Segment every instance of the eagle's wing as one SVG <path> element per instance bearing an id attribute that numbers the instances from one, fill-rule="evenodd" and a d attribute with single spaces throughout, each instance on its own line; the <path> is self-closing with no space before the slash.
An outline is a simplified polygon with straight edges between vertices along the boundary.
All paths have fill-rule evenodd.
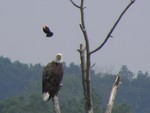
<path id="1" fill-rule="evenodd" d="M 53 78 L 54 74 L 54 70 L 51 65 L 51 63 L 47 64 L 48 65 L 44 68 L 43 72 L 42 81 L 42 89 L 43 99 L 44 101 L 48 101 L 51 97 L 52 95 L 51 96 L 51 92 L 53 85 L 53 80 L 54 76 Z"/>
<path id="2" fill-rule="evenodd" d="M 46 101 L 50 99 L 52 97 L 58 93 L 60 87 L 60 83 L 62 79 L 63 73 L 62 65 L 61 64 L 57 64 L 57 63 L 52 62 L 48 64 L 47 65 L 44 69 L 43 71 L 42 86 L 43 99 Z"/>
<path id="3" fill-rule="evenodd" d="M 54 69 L 52 68 L 51 67 L 51 63 L 50 63 L 44 68 L 43 72 L 42 81 L 42 94 L 44 92 L 48 92 L 49 88 L 50 87 L 51 87 L 52 78 L 53 78 Z"/>

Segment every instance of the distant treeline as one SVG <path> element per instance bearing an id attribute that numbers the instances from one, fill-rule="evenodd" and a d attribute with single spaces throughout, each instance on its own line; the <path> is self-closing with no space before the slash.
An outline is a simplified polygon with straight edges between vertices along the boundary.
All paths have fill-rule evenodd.
<path id="1" fill-rule="evenodd" d="M 13 62 L 8 58 L 4 58 L 2 55 L 0 58 L 0 113 L 46 113 L 54 111 L 52 107 L 52 102 L 46 103 L 42 102 L 41 95 L 41 82 L 43 66 L 40 64 L 24 64 L 18 61 Z M 120 69 L 119 73 L 121 77 L 121 81 L 122 83 L 119 88 L 116 99 L 114 108 L 112 113 L 149 113 L 150 109 L 150 91 L 149 89 L 150 85 L 150 77 L 147 71 L 144 73 L 140 70 L 136 76 L 130 71 L 126 65 L 123 65 Z M 84 106 L 83 102 L 84 102 L 82 87 L 81 73 L 80 66 L 73 63 L 70 63 L 68 67 L 64 62 L 64 71 L 63 86 L 61 90 L 60 97 L 60 105 L 62 113 L 84 113 Z M 110 91 L 112 86 L 115 79 L 115 75 L 106 73 L 102 73 L 100 72 L 96 74 L 94 70 L 91 70 L 92 92 L 93 93 L 94 109 L 95 113 L 103 113 L 108 100 Z"/>

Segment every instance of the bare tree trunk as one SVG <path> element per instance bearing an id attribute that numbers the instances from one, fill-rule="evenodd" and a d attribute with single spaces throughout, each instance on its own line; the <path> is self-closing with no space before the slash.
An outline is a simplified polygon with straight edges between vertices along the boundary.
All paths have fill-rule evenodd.
<path id="1" fill-rule="evenodd" d="M 86 77 L 87 91 L 87 101 L 86 105 L 88 112 L 86 113 L 93 113 L 93 103 L 92 96 L 91 85 L 91 81 L 90 68 L 91 67 L 90 60 L 90 55 L 88 51 L 87 53 L 87 57 L 86 55 L 87 59 L 86 63 L 87 61 L 86 66 Z"/>
<path id="2" fill-rule="evenodd" d="M 61 113 L 60 110 L 59 104 L 59 100 L 57 95 L 55 95 L 52 99 L 53 103 L 54 113 Z"/>
<path id="3" fill-rule="evenodd" d="M 119 87 L 120 83 L 120 76 L 117 76 L 114 84 L 111 91 L 109 101 L 106 108 L 105 113 L 111 113 L 112 111 L 112 110 L 114 103 L 117 91 Z"/>
<path id="4" fill-rule="evenodd" d="M 87 100 L 87 91 L 86 78 L 86 70 L 85 57 L 85 48 L 83 48 L 83 44 L 80 44 L 80 49 L 76 50 L 79 51 L 80 55 L 81 65 L 82 79 L 83 91 L 83 95 L 84 93 L 85 100 Z"/>
<path id="5" fill-rule="evenodd" d="M 85 107 L 86 113 L 93 113 L 93 106 L 91 92 L 91 85 L 89 84 L 91 84 L 89 72 L 88 72 L 90 67 L 87 67 L 91 65 L 86 63 L 87 61 L 85 63 L 86 56 L 85 52 L 86 48 L 83 48 L 83 44 L 80 44 L 80 49 L 78 50 L 80 54 L 81 65 L 82 73 L 82 78 L 83 90 L 85 101 Z"/>

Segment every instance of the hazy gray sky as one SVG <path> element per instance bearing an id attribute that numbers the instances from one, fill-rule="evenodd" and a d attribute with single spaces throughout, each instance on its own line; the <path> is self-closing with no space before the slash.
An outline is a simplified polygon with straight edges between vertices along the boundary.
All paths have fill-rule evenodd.
<path id="1" fill-rule="evenodd" d="M 83 37 L 79 27 L 80 19 L 79 10 L 72 5 L 69 0 L 0 0 L 0 56 L 2 55 L 9 58 L 13 61 L 18 60 L 24 63 L 40 63 L 44 65 L 53 59 L 56 53 L 60 52 L 63 54 L 63 58 L 66 63 L 75 62 L 75 64 L 79 64 L 80 60 L 79 58 L 79 54 L 76 50 L 79 48 L 79 44 L 83 42 Z M 99 51 L 92 56 L 92 63 L 96 63 L 96 68 L 102 70 L 100 67 L 107 67 L 108 70 L 113 71 L 119 68 L 124 64 L 128 66 L 130 70 L 136 72 L 139 70 L 146 71 L 150 71 L 150 39 L 149 35 L 150 31 L 149 25 L 150 27 L 150 0 L 137 0 L 124 16 L 120 23 L 116 29 L 113 33 L 113 37 L 107 43 L 102 50 Z M 89 37 L 91 50 L 98 46 L 102 42 L 109 31 L 114 22 L 118 16 L 124 8 L 131 0 L 86 0 L 85 18 L 87 30 Z M 47 39 L 42 31 L 42 26 L 47 24 L 54 33 L 54 36 L 48 39 Z M 79 3 L 80 0 L 74 0 L 74 2 Z"/>

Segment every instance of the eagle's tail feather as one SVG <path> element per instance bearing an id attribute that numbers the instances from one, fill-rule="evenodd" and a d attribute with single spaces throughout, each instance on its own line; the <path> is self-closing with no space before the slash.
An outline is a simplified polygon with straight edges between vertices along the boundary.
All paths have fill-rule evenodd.
<path id="1" fill-rule="evenodd" d="M 48 101 L 50 97 L 50 94 L 48 92 L 44 92 L 43 95 L 43 101 Z"/>

